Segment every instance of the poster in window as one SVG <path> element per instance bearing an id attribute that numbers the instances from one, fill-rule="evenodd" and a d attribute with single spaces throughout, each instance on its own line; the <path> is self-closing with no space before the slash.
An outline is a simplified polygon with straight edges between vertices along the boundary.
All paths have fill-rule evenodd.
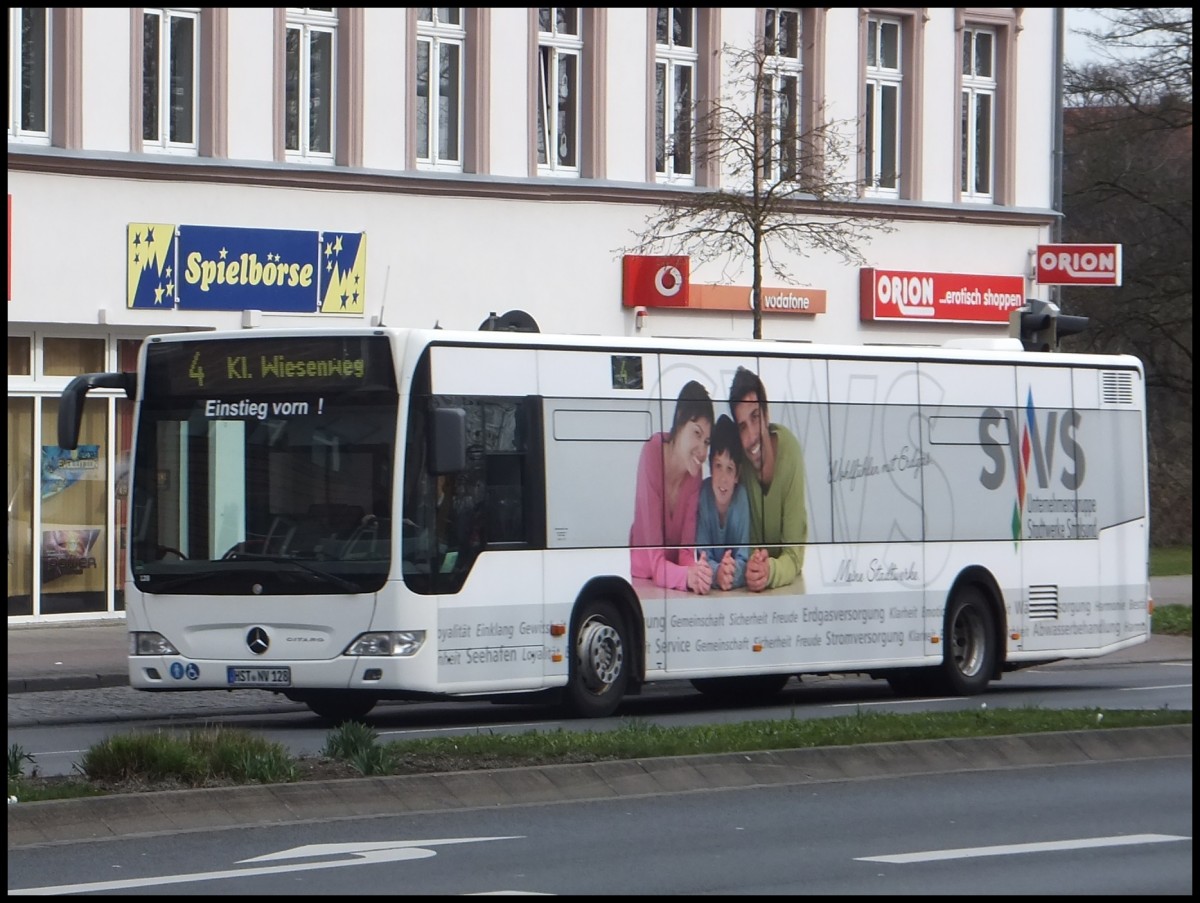
<path id="1" fill-rule="evenodd" d="M 73 525 L 50 525 L 51 529 L 42 530 L 41 564 L 43 585 L 64 577 L 81 575 L 86 571 L 99 569 L 98 549 L 102 548 L 100 538 L 103 528 Z"/>
<path id="2" fill-rule="evenodd" d="M 56 496 L 81 480 L 103 480 L 104 474 L 99 445 L 79 445 L 75 450 L 69 450 L 56 446 L 42 446 L 42 469 L 41 492 L 43 500 Z"/>

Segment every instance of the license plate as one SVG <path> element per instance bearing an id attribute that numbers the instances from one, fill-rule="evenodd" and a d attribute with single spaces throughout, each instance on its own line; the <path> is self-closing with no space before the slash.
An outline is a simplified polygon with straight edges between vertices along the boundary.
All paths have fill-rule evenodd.
<path id="1" fill-rule="evenodd" d="M 290 667 L 277 667 L 273 668 L 257 667 L 249 668 L 227 667 L 227 682 L 229 686 L 264 686 L 269 687 L 290 686 L 291 682 Z"/>

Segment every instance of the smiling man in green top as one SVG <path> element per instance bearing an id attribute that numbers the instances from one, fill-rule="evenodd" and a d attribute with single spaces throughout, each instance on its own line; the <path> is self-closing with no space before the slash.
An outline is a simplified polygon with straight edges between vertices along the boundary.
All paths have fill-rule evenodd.
<path id="1" fill-rule="evenodd" d="M 750 542 L 754 548 L 747 564 L 745 575 L 747 587 L 755 592 L 791 584 L 802 570 L 807 529 L 804 466 L 802 451 L 798 440 L 788 429 L 769 421 L 765 389 L 759 376 L 743 367 L 739 367 L 730 386 L 730 405 L 745 454 L 741 466 L 741 481 L 748 493 L 751 519 Z"/>

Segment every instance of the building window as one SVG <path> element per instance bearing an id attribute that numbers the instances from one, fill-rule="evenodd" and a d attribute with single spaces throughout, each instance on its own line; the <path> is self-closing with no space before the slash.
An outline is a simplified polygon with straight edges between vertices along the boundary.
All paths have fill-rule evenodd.
<path id="1" fill-rule="evenodd" d="M 960 189 L 963 200 L 991 202 L 994 196 L 995 126 L 997 86 L 996 61 L 996 36 L 992 30 L 968 27 L 963 28 L 961 110 L 961 168 Z"/>
<path id="2" fill-rule="evenodd" d="M 538 77 L 536 153 L 539 173 L 556 175 L 579 175 L 580 121 L 580 74 L 583 45 L 579 8 L 538 8 Z"/>
<path id="3" fill-rule="evenodd" d="M 900 20 L 871 17 L 867 21 L 866 86 L 864 102 L 865 116 L 865 175 L 868 192 L 877 196 L 898 197 L 900 186 L 901 115 L 903 67 Z"/>
<path id="4" fill-rule="evenodd" d="M 108 399 L 91 397 L 84 403 L 78 448 L 70 453 L 58 447 L 57 430 L 59 397 L 41 398 L 41 433 L 38 454 L 40 461 L 40 517 L 34 519 L 37 527 L 32 539 L 39 565 L 40 614 L 59 614 L 106 611 L 108 607 L 109 533 L 107 528 L 108 492 L 108 463 L 112 450 L 108 444 Z M 12 593 L 10 589 L 10 611 L 12 615 Z"/>
<path id="5" fill-rule="evenodd" d="M 962 177 L 959 185 L 963 198 L 973 201 L 992 201 L 992 177 L 994 173 L 996 137 L 996 36 L 993 30 L 966 28 L 962 30 Z"/>
<path id="6" fill-rule="evenodd" d="M 49 8 L 9 8 L 9 59 L 10 63 L 9 84 L 9 114 L 8 139 L 30 143 L 49 144 Z"/>
<path id="7" fill-rule="evenodd" d="M 32 374 L 31 363 L 31 353 L 32 343 L 29 337 L 14 336 L 10 335 L 8 339 L 8 376 L 28 376 Z"/>
<path id="8" fill-rule="evenodd" d="M 334 84 L 337 20 L 335 8 L 287 8 L 284 71 L 285 84 L 284 113 L 284 146 L 287 159 L 294 162 L 332 163 L 334 144 Z"/>
<path id="9" fill-rule="evenodd" d="M 765 162 L 764 177 L 770 181 L 795 179 L 798 173 L 800 136 L 802 128 L 801 108 L 802 66 L 802 18 L 800 9 L 786 8 L 767 8 L 764 17 L 763 48 L 765 55 L 765 73 L 770 79 L 770 89 L 763 98 L 765 116 L 772 125 L 769 157 Z"/>
<path id="10" fill-rule="evenodd" d="M 696 12 L 695 8 L 656 8 L 655 36 L 655 173 L 659 182 L 695 184 L 694 143 L 696 96 L 697 44 Z"/>
<path id="11" fill-rule="evenodd" d="M 463 73 L 466 35 L 462 8 L 417 8 L 416 68 L 416 155 L 418 168 L 457 171 L 463 170 L 462 138 L 463 132 Z"/>
<path id="12" fill-rule="evenodd" d="M 8 479 L 7 490 L 8 506 L 7 529 L 8 564 L 8 616 L 32 616 L 34 609 L 34 557 L 33 500 L 36 472 L 33 466 L 33 431 L 35 398 L 27 397 L 10 397 L 8 401 L 7 437 L 8 459 Z"/>
<path id="13" fill-rule="evenodd" d="M 197 150 L 198 64 L 200 23 L 199 10 L 147 9 L 143 13 L 142 96 L 142 140 L 144 149 L 195 154 Z"/>
<path id="14" fill-rule="evenodd" d="M 42 342 L 42 374 L 46 376 L 73 376 L 106 370 L 106 353 L 105 340 L 88 338 L 45 337 Z"/>

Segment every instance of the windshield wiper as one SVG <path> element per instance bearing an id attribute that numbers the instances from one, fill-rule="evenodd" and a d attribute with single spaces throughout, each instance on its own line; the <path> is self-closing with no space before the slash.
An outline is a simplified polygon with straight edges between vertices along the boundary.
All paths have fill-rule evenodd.
<path id="1" fill-rule="evenodd" d="M 293 565 L 322 580 L 349 592 L 358 593 L 362 592 L 360 585 L 354 582 L 314 567 L 302 560 L 286 556 L 248 552 L 237 552 L 224 559 L 233 561 L 241 560 L 264 561 L 274 563 Z"/>
<path id="2" fill-rule="evenodd" d="M 161 582 L 154 578 L 155 582 L 145 591 L 157 593 L 165 593 L 195 583 L 216 578 L 227 576 L 228 571 L 217 569 L 208 569 L 203 571 L 194 572 Z M 144 577 L 154 575 L 141 575 L 140 580 Z"/>
<path id="3" fill-rule="evenodd" d="M 285 556 L 243 552 L 239 552 L 224 559 L 224 561 L 245 561 L 292 565 L 308 576 L 316 578 L 325 583 L 356 594 L 363 592 L 361 586 L 354 582 L 314 567 L 301 560 Z M 239 571 L 227 568 L 209 568 L 204 570 L 182 575 L 160 582 L 156 577 L 152 585 L 146 587 L 146 591 L 157 593 L 166 593 L 200 582 L 221 578 L 227 579 Z"/>

